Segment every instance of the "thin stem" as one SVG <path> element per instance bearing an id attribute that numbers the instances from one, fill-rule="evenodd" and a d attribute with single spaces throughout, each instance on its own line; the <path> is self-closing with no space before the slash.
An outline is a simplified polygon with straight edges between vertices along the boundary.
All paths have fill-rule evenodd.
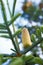
<path id="1" fill-rule="evenodd" d="M 17 0 L 14 0 L 13 6 L 12 15 L 13 17 L 14 15 L 16 3 Z M 17 45 L 18 51 L 20 51 L 18 43 L 18 39 L 16 35 L 15 37 L 15 44 Z M 13 30 L 15 33 L 15 28 L 14 23 L 12 23 Z"/>
<path id="2" fill-rule="evenodd" d="M 12 16 L 10 21 L 8 21 L 9 23 L 8 22 L 9 26 L 13 23 L 14 23 L 14 21 L 22 14 L 19 13 L 14 16 Z"/>
<path id="3" fill-rule="evenodd" d="M 11 17 L 11 12 L 9 6 L 8 0 L 7 1 L 7 3 L 9 11 L 11 18 L 14 16 L 15 7 L 16 3 L 16 0 L 14 0 L 13 6 L 12 15 Z M 15 38 L 15 44 L 19 43 L 18 42 L 17 35 Z M 13 30 L 15 33 L 15 28 L 13 23 L 12 24 Z M 19 45 L 16 45 L 18 49 L 19 49 Z M 10 20 L 10 22 L 11 22 L 11 21 Z"/>
<path id="4" fill-rule="evenodd" d="M 19 51 L 20 51 L 18 41 L 17 34 L 15 37 L 15 42 Z M 13 23 L 12 25 L 14 33 L 15 32 L 15 28 Z"/>
<path id="5" fill-rule="evenodd" d="M 9 5 L 8 0 L 7 0 L 7 4 L 10 15 L 11 17 L 11 13 Z"/>
<path id="6" fill-rule="evenodd" d="M 17 52 L 15 50 L 11 48 L 12 51 L 15 52 Z"/>
<path id="7" fill-rule="evenodd" d="M 1 29 L 0 33 L 7 33 L 8 35 L 8 31 L 4 30 L 2 31 Z"/>
<path id="8" fill-rule="evenodd" d="M 12 15 L 13 17 L 14 15 L 16 3 L 17 0 L 14 0 L 13 6 Z"/>

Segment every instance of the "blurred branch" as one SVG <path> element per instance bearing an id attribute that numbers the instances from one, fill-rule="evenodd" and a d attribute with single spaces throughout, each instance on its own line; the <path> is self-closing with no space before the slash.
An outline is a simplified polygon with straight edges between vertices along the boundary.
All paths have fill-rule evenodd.
<path id="1" fill-rule="evenodd" d="M 36 42 L 32 45 L 32 46 L 27 49 L 26 49 L 20 53 L 24 54 L 31 50 L 35 47 L 40 43 L 43 41 L 43 38 L 41 38 Z"/>
<path id="2" fill-rule="evenodd" d="M 17 52 L 15 50 L 11 48 L 12 51 L 15 52 Z"/>
<path id="3" fill-rule="evenodd" d="M 0 27 L 7 27 L 3 24 L 0 24 Z"/>
<path id="4" fill-rule="evenodd" d="M 0 54 L 0 56 L 7 57 L 15 57 L 17 55 L 15 54 Z"/>
<path id="5" fill-rule="evenodd" d="M 14 23 L 14 21 L 22 14 L 19 13 L 17 14 L 16 15 L 11 17 L 11 21 L 10 19 L 8 26 L 9 24 L 9 26 Z"/>
<path id="6" fill-rule="evenodd" d="M 13 35 L 13 38 L 18 35 L 22 32 L 22 28 L 18 29 Z M 0 35 L 0 37 L 9 38 L 10 40 L 10 36 L 6 35 Z"/>
<path id="7" fill-rule="evenodd" d="M 12 17 L 14 15 L 16 3 L 17 0 L 14 0 L 12 12 Z"/>
<path id="8" fill-rule="evenodd" d="M 3 32 L 1 29 L 0 33 L 8 33 L 8 31 L 4 30 Z"/>
<path id="9" fill-rule="evenodd" d="M 1 4 L 2 8 L 3 18 L 7 29 L 10 37 L 14 46 L 14 48 L 15 48 L 17 53 L 18 53 L 18 49 L 17 48 L 14 40 L 12 34 L 10 30 L 7 22 L 7 18 L 5 13 L 5 9 L 3 1 L 1 0 Z"/>
<path id="10" fill-rule="evenodd" d="M 7 4 L 10 15 L 11 17 L 11 13 L 9 5 L 8 0 L 7 0 Z"/>
<path id="11" fill-rule="evenodd" d="M 10 36 L 6 35 L 0 35 L 0 37 L 6 38 L 10 39 Z"/>
<path id="12" fill-rule="evenodd" d="M 0 24 L 0 29 L 6 30 L 6 26 L 4 24 Z"/>
<path id="13" fill-rule="evenodd" d="M 16 3 L 17 0 L 14 0 L 13 6 L 12 15 L 13 17 L 14 15 Z M 15 43 L 17 46 L 18 51 L 20 51 L 19 47 L 18 40 L 17 36 L 15 36 Z M 14 23 L 12 23 L 13 30 L 15 33 L 15 28 Z M 19 14 L 15 16 L 15 19 L 20 16 Z"/>
<path id="14" fill-rule="evenodd" d="M 22 32 L 22 28 L 18 29 L 13 35 L 14 38 L 15 36 L 20 34 Z"/>

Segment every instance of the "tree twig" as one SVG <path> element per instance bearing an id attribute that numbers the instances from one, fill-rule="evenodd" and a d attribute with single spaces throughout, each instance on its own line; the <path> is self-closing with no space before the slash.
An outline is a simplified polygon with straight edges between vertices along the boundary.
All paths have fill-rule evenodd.
<path id="1" fill-rule="evenodd" d="M 11 17 L 11 13 L 9 5 L 8 0 L 7 0 L 7 4 L 10 15 Z"/>
<path id="2" fill-rule="evenodd" d="M 1 1 L 2 9 L 3 17 L 6 27 L 6 28 L 8 31 L 10 37 L 14 46 L 14 48 L 15 48 L 17 53 L 18 53 L 18 49 L 17 48 L 14 40 L 11 32 L 8 25 L 7 20 L 6 13 L 5 12 L 5 8 L 2 0 Z"/>
<path id="3" fill-rule="evenodd" d="M 23 51 L 20 52 L 23 54 L 24 54 L 28 52 L 38 45 L 38 44 L 42 42 L 40 41 L 43 41 L 43 38 L 41 38 L 36 42 L 32 45 L 32 46 L 28 48 Z"/>

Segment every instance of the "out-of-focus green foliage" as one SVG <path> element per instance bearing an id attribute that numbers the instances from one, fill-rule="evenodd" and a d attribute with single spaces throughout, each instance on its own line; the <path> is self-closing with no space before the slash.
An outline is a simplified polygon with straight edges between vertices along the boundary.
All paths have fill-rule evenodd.
<path id="1" fill-rule="evenodd" d="M 20 65 L 18 64 L 23 65 L 24 65 L 23 59 L 21 58 L 15 58 L 17 59 L 13 59 L 13 61 L 10 61 L 12 62 L 8 65 Z"/>
<path id="2" fill-rule="evenodd" d="M 31 37 L 32 42 L 35 42 L 35 36 L 36 38 L 35 34 L 32 34 Z"/>
<path id="3" fill-rule="evenodd" d="M 0 54 L 0 65 L 2 64 L 2 56 Z"/>

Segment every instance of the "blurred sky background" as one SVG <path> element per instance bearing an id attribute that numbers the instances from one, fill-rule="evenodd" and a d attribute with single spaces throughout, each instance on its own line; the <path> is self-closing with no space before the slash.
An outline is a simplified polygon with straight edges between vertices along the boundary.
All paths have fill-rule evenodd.
<path id="1" fill-rule="evenodd" d="M 9 49 L 13 48 L 13 46 L 10 39 L 1 38 L 0 36 L 0 55 L 2 53 L 7 54 L 11 54 L 13 52 Z M 23 13 L 22 8 L 22 7 L 24 0 L 17 0 L 15 11 L 15 14 L 19 13 L 17 12 Z M 23 19 L 24 18 L 20 19 L 20 17 L 16 20 L 15 24 L 19 22 L 20 22 L 20 25 L 25 25 L 28 24 L 24 21 L 28 21 Z M 6 0 L 3 0 L 3 1 L 6 6 L 5 7 L 6 9 L 7 19 L 10 20 L 10 18 L 8 10 L 6 3 Z M 3 23 L 4 22 L 2 17 L 1 6 L 0 7 L 0 23 Z M 9 1 L 9 5 L 12 12 L 12 10 L 13 0 L 7 0 Z M 41 0 L 33 0 L 31 1 L 38 5 L 39 4 Z M 35 25 L 36 25 L 36 23 L 32 23 Z M 11 29 L 12 31 L 12 26 Z M 31 26 L 31 25 L 30 24 L 30 26 Z"/>

